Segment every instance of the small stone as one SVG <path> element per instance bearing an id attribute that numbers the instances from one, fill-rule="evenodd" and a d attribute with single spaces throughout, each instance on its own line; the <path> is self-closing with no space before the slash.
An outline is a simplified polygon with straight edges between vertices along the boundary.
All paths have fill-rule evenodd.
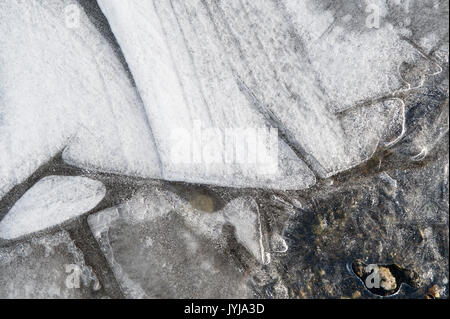
<path id="1" fill-rule="evenodd" d="M 365 272 L 364 270 L 364 266 L 363 262 L 359 259 L 357 259 L 353 265 L 353 269 L 355 273 L 358 277 L 362 278 Z"/>
<path id="2" fill-rule="evenodd" d="M 302 289 L 301 291 L 300 289 L 299 294 L 302 299 L 305 299 L 306 298 L 306 294 Z"/>
<path id="3" fill-rule="evenodd" d="M 389 291 L 396 289 L 397 287 L 396 279 L 395 278 L 387 267 L 379 267 L 380 285 L 384 290 Z"/>
<path id="4" fill-rule="evenodd" d="M 433 286 L 429 288 L 428 293 L 431 296 L 435 298 L 439 298 L 440 296 L 440 289 L 438 285 L 437 284 L 433 285 Z"/>
<path id="5" fill-rule="evenodd" d="M 352 298 L 354 299 L 357 299 L 361 297 L 361 292 L 357 290 L 358 291 L 356 291 L 352 294 Z"/>

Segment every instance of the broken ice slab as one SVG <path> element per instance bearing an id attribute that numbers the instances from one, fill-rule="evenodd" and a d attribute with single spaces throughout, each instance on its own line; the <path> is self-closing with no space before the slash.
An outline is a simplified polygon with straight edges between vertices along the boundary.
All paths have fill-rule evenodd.
<path id="1" fill-rule="evenodd" d="M 316 80 L 322 87 L 326 104 L 331 110 L 336 111 L 351 107 L 355 104 L 390 95 L 405 85 L 399 73 L 399 68 L 402 63 L 413 62 L 418 59 L 419 53 L 411 44 L 402 38 L 404 34 L 394 18 L 387 17 L 390 5 L 389 1 L 369 1 L 327 0 L 323 1 L 311 0 L 302 1 L 286 0 L 278 7 L 290 25 L 286 29 L 296 33 L 300 36 L 298 46 L 302 45 L 301 54 L 307 54 L 312 70 L 316 75 Z M 287 39 L 284 43 L 280 40 L 277 45 L 286 45 L 288 51 L 293 47 L 295 39 Z M 250 1 L 244 1 L 248 10 L 255 12 L 257 6 Z M 257 33 L 262 36 L 264 31 Z"/>
<path id="2" fill-rule="evenodd" d="M 111 27 L 124 53 L 145 104 L 149 121 L 153 131 L 163 167 L 164 179 L 240 187 L 268 187 L 284 189 L 295 189 L 310 187 L 315 181 L 314 176 L 306 166 L 283 141 L 276 136 L 273 143 L 271 137 L 260 134 L 255 130 L 267 130 L 269 126 L 261 114 L 257 112 L 236 82 L 232 71 L 224 61 L 222 51 L 213 32 L 211 23 L 206 30 L 183 30 L 177 24 L 177 17 L 169 2 L 158 2 L 155 8 L 152 2 L 140 1 L 129 2 L 117 1 L 99 1 L 100 6 L 110 22 Z M 178 160 L 173 156 L 178 144 L 187 148 Z M 245 139 L 246 130 L 253 130 L 259 140 Z M 276 152 L 265 161 L 264 154 L 268 148 Z M 242 162 L 237 154 L 241 146 L 236 144 L 242 144 L 244 157 Z M 274 170 L 264 171 L 264 165 L 275 166 Z M 257 153 L 255 161 L 251 156 L 251 152 Z M 196 36 L 194 32 L 201 32 L 202 36 Z M 185 44 L 183 39 L 190 42 Z"/>
<path id="3" fill-rule="evenodd" d="M 395 151 L 405 156 L 414 161 L 423 161 L 428 155 L 432 154 L 434 149 L 444 137 L 448 136 L 449 124 L 448 85 L 448 73 L 443 72 L 431 80 L 426 82 L 417 94 L 410 96 L 407 102 L 410 106 L 407 113 L 407 120 L 406 124 L 408 129 L 405 137 L 398 146 L 395 147 Z"/>
<path id="4" fill-rule="evenodd" d="M 268 255 L 261 231 L 258 208 L 252 198 L 238 198 L 232 201 L 222 209 L 213 213 L 208 213 L 195 209 L 195 198 L 191 203 L 183 200 L 169 191 L 156 187 L 151 189 L 142 189 L 130 200 L 124 204 L 89 216 L 88 222 L 104 253 L 125 295 L 130 298 L 239 298 L 253 296 L 249 287 L 249 279 L 240 266 L 229 254 L 225 237 L 222 233 L 222 228 L 226 225 L 233 225 L 236 241 L 253 256 L 255 262 L 262 264 L 268 262 Z"/>
<path id="5" fill-rule="evenodd" d="M 196 10 L 206 12 L 211 17 L 224 44 L 223 49 L 228 53 L 230 66 L 235 69 L 239 80 L 246 91 L 255 98 L 261 111 L 282 130 L 295 147 L 304 154 L 307 161 L 321 176 L 326 177 L 354 166 L 367 159 L 381 138 L 377 127 L 380 123 L 384 126 L 392 120 L 391 115 L 379 110 L 377 106 L 371 105 L 373 100 L 389 95 L 401 86 L 392 83 L 394 78 L 400 83 L 397 67 L 404 61 L 411 61 L 418 55 L 413 47 L 384 25 L 377 29 L 368 28 L 363 21 L 355 27 L 343 25 L 323 18 L 335 18 L 332 13 L 339 6 L 332 1 L 323 9 L 318 8 L 320 1 L 300 1 L 292 2 L 267 0 L 257 5 L 250 1 L 205 1 L 206 8 Z M 371 110 L 343 123 L 342 116 L 334 113 L 349 109 L 362 102 L 367 102 L 365 107 Z M 322 30 L 319 36 L 312 31 Z M 352 1 L 355 8 L 358 1 Z M 387 81 L 392 87 L 386 86 Z"/>
<path id="6" fill-rule="evenodd" d="M 375 30 L 363 25 L 357 28 L 329 21 L 334 9 L 333 5 L 327 11 L 321 9 L 312 1 L 290 3 L 263 1 L 257 5 L 247 1 L 156 1 L 152 3 L 144 1 L 125 2 L 99 0 L 100 4 L 123 51 L 143 98 L 166 172 L 171 172 L 169 179 L 178 179 L 181 172 L 184 180 L 206 180 L 214 176 L 210 173 L 203 177 L 201 166 L 189 175 L 185 166 L 177 172 L 177 166 L 169 165 L 170 131 L 182 127 L 191 133 L 196 118 L 208 127 L 249 126 L 270 125 L 276 127 L 292 147 L 302 154 L 305 161 L 322 176 L 328 176 L 356 165 L 369 157 L 386 132 L 380 132 L 377 126 L 389 127 L 390 121 L 398 122 L 391 114 L 381 111 L 376 107 L 344 124 L 340 116 L 333 113 L 351 107 L 356 103 L 384 96 L 401 87 L 402 82 L 398 77 L 397 68 L 402 62 L 414 60 L 417 51 L 386 25 Z M 324 37 L 317 36 L 305 21 L 315 21 L 320 24 Z M 228 174 L 224 174 L 223 182 L 227 183 Z M 299 184 L 304 176 L 299 173 Z"/>
<path id="7" fill-rule="evenodd" d="M 0 298 L 14 299 L 19 298 L 97 298 L 104 297 L 99 290 L 101 286 L 97 277 L 90 267 L 86 265 L 83 253 L 79 250 L 66 232 L 62 231 L 54 234 L 34 238 L 30 240 L 7 247 L 0 248 Z"/>
<path id="8" fill-rule="evenodd" d="M 14 239 L 55 226 L 72 219 L 94 208 L 103 198 L 107 190 L 102 183 L 85 177 L 55 176 L 48 176 L 39 181 L 20 198 L 0 222 L 0 238 L 5 239 Z"/>
<path id="9" fill-rule="evenodd" d="M 160 168 L 151 133 L 139 98 L 121 63 L 107 42 L 96 29 L 76 1 L 70 0 L 56 1 L 0 1 L 0 79 L 0 198 L 14 186 L 23 181 L 41 165 L 70 144 L 63 156 L 67 161 L 88 168 L 149 177 L 160 177 Z"/>

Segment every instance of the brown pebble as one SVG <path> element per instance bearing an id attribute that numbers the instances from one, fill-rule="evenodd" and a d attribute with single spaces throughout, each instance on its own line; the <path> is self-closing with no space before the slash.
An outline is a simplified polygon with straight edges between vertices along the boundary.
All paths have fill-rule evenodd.
<path id="1" fill-rule="evenodd" d="M 357 290 L 358 291 L 356 291 L 352 294 L 352 298 L 354 299 L 357 299 L 361 297 L 361 292 Z"/>
<path id="2" fill-rule="evenodd" d="M 435 298 L 439 298 L 440 296 L 440 289 L 438 285 L 437 284 L 433 285 L 433 286 L 429 288 L 428 293 L 430 295 Z"/>
<path id="3" fill-rule="evenodd" d="M 384 290 L 389 291 L 396 289 L 397 287 L 396 279 L 395 278 L 390 271 L 389 268 L 380 266 L 379 268 L 380 284 L 380 285 Z"/>

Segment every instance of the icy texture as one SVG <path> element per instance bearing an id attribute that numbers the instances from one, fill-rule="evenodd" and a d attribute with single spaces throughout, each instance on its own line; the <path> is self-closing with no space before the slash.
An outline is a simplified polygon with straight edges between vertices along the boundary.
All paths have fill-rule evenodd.
<path id="1" fill-rule="evenodd" d="M 248 90 L 258 101 L 261 111 L 282 127 L 294 145 L 303 152 L 306 159 L 321 176 L 325 177 L 352 167 L 369 158 L 392 119 L 392 115 L 382 107 L 370 105 L 356 117 L 351 114 L 335 114 L 336 110 L 347 109 L 361 100 L 371 100 L 385 94 L 387 77 L 397 75 L 387 72 L 409 58 L 415 50 L 398 39 L 394 33 L 387 31 L 385 26 L 372 30 L 363 25 L 356 29 L 324 21 L 322 15 L 329 17 L 328 13 L 310 10 L 320 1 L 300 1 L 294 12 L 284 1 L 277 2 L 268 0 L 257 3 L 250 1 L 207 1 L 207 8 L 198 9 L 207 20 L 209 13 L 216 25 L 231 64 Z M 311 34 L 310 23 L 317 23 L 324 32 L 318 41 L 316 33 Z M 364 80 L 356 76 L 364 64 Z M 330 10 L 340 6 L 330 1 Z M 335 100 L 345 95 L 345 101 Z M 295 20 L 297 13 L 302 25 Z M 356 6 L 360 1 L 351 1 Z M 395 105 L 401 109 L 401 102 Z M 385 57 L 382 62 L 378 56 Z"/>
<path id="2" fill-rule="evenodd" d="M 303 1 L 285 0 L 285 13 L 292 23 L 291 27 L 298 32 L 303 40 L 304 48 L 312 67 L 311 71 L 315 73 L 324 93 L 325 101 L 330 109 L 335 111 L 351 107 L 358 103 L 379 97 L 391 95 L 395 90 L 399 90 L 403 85 L 398 69 L 402 63 L 413 61 L 419 55 L 409 43 L 401 39 L 401 35 L 391 23 L 384 20 L 387 10 L 386 6 L 388 1 L 352 1 L 344 0 L 334 1 L 330 0 L 322 1 L 309 0 Z M 372 27 L 371 15 L 379 13 L 379 22 L 378 27 Z M 247 7 L 255 9 L 256 5 Z"/>
<path id="3" fill-rule="evenodd" d="M 377 173 L 346 185 L 334 185 L 305 199 L 305 206 L 289 219 L 284 235 L 289 248 L 288 253 L 276 261 L 281 272 L 288 268 L 290 275 L 284 283 L 289 289 L 289 298 L 329 298 L 350 297 L 356 291 L 365 298 L 374 298 L 362 285 L 357 278 L 352 277 L 347 267 L 352 262 L 358 258 L 363 258 L 366 263 L 396 264 L 417 273 L 417 287 L 402 286 L 396 297 L 423 298 L 429 288 L 437 284 L 441 297 L 448 296 L 448 277 L 449 265 L 448 234 L 449 230 L 448 209 L 449 182 L 448 175 L 448 140 L 440 144 L 440 157 L 430 162 L 424 167 L 407 168 L 403 167 L 391 168 L 386 165 Z"/>
<path id="4" fill-rule="evenodd" d="M 63 157 L 70 162 L 85 167 L 127 174 L 137 174 L 150 177 L 160 177 L 159 162 L 142 105 L 121 64 L 108 44 L 95 28 L 74 0 L 49 1 L 0 1 L 0 8 L 0 103 L 0 197 L 12 187 L 25 179 L 41 165 L 70 143 Z M 72 21 L 73 11 L 79 10 L 79 24 Z"/>
<path id="5" fill-rule="evenodd" d="M 4 217 L 11 204 L 22 197 L 0 223 L 0 230 L 15 236 L 23 231 L 34 232 L 9 241 L 0 237 L 0 297 L 88 298 L 93 297 L 146 297 L 369 298 L 394 294 L 388 298 L 448 298 L 449 283 L 448 0 L 416 1 L 355 0 L 167 1 L 99 1 L 121 46 L 116 44 L 100 8 L 91 0 L 0 1 L 0 196 L 25 178 L 52 155 L 64 149 L 64 160 L 87 169 L 81 177 L 45 177 L 49 174 L 75 175 L 81 173 L 56 158 L 0 200 L 0 218 Z M 184 141 L 183 136 L 172 139 L 171 133 L 182 127 L 194 131 L 196 120 L 204 128 L 274 126 L 279 129 L 281 179 L 260 177 L 254 165 L 236 165 L 229 171 L 221 165 L 173 165 L 167 152 Z M 368 290 L 353 264 L 383 265 L 395 279 L 396 289 Z M 223 187 L 129 178 L 124 174 L 230 186 L 287 188 L 311 188 L 293 191 Z M 67 4 L 79 4 L 85 8 L 78 27 L 72 29 L 65 22 Z M 68 265 L 81 267 L 81 289 L 68 289 Z M 380 12 L 380 28 L 368 28 L 366 18 L 378 8 Z M 132 76 L 144 101 L 135 93 Z M 41 178 L 23 197 L 21 192 Z M 312 172 L 328 178 L 314 180 Z M 151 126 L 155 124 L 155 147 Z M 213 147 L 210 153 L 224 155 Z"/>
<path id="6" fill-rule="evenodd" d="M 83 254 L 76 246 L 67 233 L 63 231 L 55 234 L 37 238 L 5 248 L 0 248 L 0 298 L 14 299 L 19 298 L 79 298 L 102 297 L 102 295 L 95 295 L 95 291 L 99 289 L 99 282 L 95 274 L 90 267 L 86 265 Z M 74 268 L 79 275 L 79 287 L 73 286 L 78 282 L 69 277 L 74 274 Z"/>
<path id="7" fill-rule="evenodd" d="M 424 81 L 423 86 L 417 90 L 416 94 L 410 96 L 406 101 L 410 106 L 407 112 L 407 121 L 408 133 L 399 145 L 394 150 L 410 158 L 410 160 L 417 162 L 424 160 L 433 150 L 444 137 L 448 135 L 449 127 L 448 88 L 448 74 L 444 70 L 439 74 L 434 76 Z"/>
<path id="8" fill-rule="evenodd" d="M 7 239 L 13 239 L 57 225 L 82 214 L 95 207 L 104 197 L 106 190 L 102 183 L 83 177 L 72 177 L 50 176 L 42 179 L 35 185 L 18 201 L 15 204 L 4 218 L 0 221 L 0 238 Z"/>
<path id="9" fill-rule="evenodd" d="M 169 155 L 169 131 L 180 126 L 190 129 L 193 120 L 198 119 L 207 126 L 243 126 L 261 125 L 254 111 L 258 110 L 268 124 L 278 127 L 294 147 L 303 154 L 305 160 L 323 177 L 349 168 L 369 158 L 389 127 L 390 121 L 401 122 L 402 112 L 397 112 L 396 117 L 384 108 L 375 106 L 355 117 L 346 114 L 339 116 L 333 112 L 351 107 L 356 103 L 384 96 L 401 87 L 402 82 L 397 74 L 397 68 L 403 61 L 413 61 L 416 50 L 385 25 L 373 30 L 363 26 L 359 29 L 331 24 L 331 13 L 313 9 L 315 1 L 308 1 L 283 4 L 268 0 L 256 3 L 249 1 L 173 1 L 169 3 L 162 1 L 138 1 L 128 2 L 99 0 L 100 5 L 108 19 L 130 66 L 149 114 L 159 151 L 166 166 Z M 402 108 L 401 101 L 394 107 Z M 363 83 L 362 89 L 354 89 Z M 171 169 L 165 166 L 168 175 Z M 173 172 L 175 180 L 178 173 Z"/>
<path id="10" fill-rule="evenodd" d="M 258 210 L 254 201 L 248 198 L 239 198 L 232 201 L 221 210 L 213 213 L 207 213 L 193 208 L 191 204 L 165 189 L 154 188 L 140 190 L 131 200 L 120 206 L 91 215 L 88 220 L 91 228 L 103 249 L 118 280 L 127 297 L 161 297 L 165 298 L 182 297 L 242 297 L 249 296 L 250 290 L 245 284 L 246 280 L 232 260 L 228 260 L 224 251 L 226 243 L 221 230 L 226 225 L 231 225 L 235 228 L 236 238 L 260 263 L 267 262 L 267 254 L 263 245 Z"/>
<path id="11" fill-rule="evenodd" d="M 198 165 L 195 159 L 188 159 L 189 163 L 175 163 L 172 157 L 172 151 L 177 142 L 173 132 L 184 129 L 189 134 L 194 134 L 196 122 L 204 129 L 213 128 L 225 136 L 225 129 L 240 129 L 267 128 L 267 123 L 263 118 L 252 106 L 237 84 L 230 68 L 226 65 L 222 50 L 218 43 L 211 25 L 205 30 L 197 30 L 201 36 L 196 35 L 187 23 L 182 25 L 187 29 L 181 29 L 169 2 L 158 2 L 157 6 L 148 1 L 125 2 L 121 1 L 98 1 L 107 17 L 124 53 L 145 103 L 164 169 L 164 178 L 172 180 L 207 183 L 228 186 L 263 186 L 290 189 L 307 187 L 314 183 L 314 178 L 309 170 L 283 142 L 279 141 L 279 157 L 276 161 L 280 172 L 264 175 L 259 172 L 259 163 L 235 163 L 231 165 L 221 164 L 227 152 L 226 147 L 220 145 L 210 152 L 221 159 L 215 164 L 208 164 L 204 157 Z M 218 143 L 204 135 L 200 141 L 193 140 L 203 146 Z M 191 147 L 195 157 L 201 152 Z M 263 141 L 268 144 L 268 140 Z"/>

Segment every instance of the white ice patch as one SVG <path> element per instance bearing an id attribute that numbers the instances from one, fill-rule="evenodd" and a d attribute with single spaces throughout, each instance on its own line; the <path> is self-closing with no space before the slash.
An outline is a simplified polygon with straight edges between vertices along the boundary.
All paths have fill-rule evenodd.
<path id="1" fill-rule="evenodd" d="M 267 164 L 264 158 L 257 156 L 255 162 L 248 154 L 255 151 L 257 147 L 253 140 L 244 140 L 245 130 L 267 129 L 269 126 L 262 115 L 253 107 L 249 97 L 242 92 L 220 46 L 212 24 L 189 24 L 189 15 L 183 13 L 182 4 L 177 2 L 171 3 L 164 1 L 98 1 L 101 8 L 106 16 L 127 60 L 143 99 L 163 166 L 164 179 L 239 187 L 264 187 L 284 189 L 296 189 L 308 187 L 316 182 L 312 173 L 306 166 L 281 139 L 275 138 L 275 143 L 271 144 L 269 138 L 262 138 L 262 144 L 269 148 L 274 145 L 278 153 L 267 161 L 278 170 L 261 173 L 261 166 Z M 173 152 L 178 146 L 190 148 L 183 154 L 189 154 L 180 160 L 174 161 Z M 248 160 L 238 161 L 236 153 L 242 141 Z M 223 138 L 227 136 L 227 131 L 241 132 L 235 135 L 233 142 L 227 145 Z M 198 123 L 200 134 L 196 134 L 196 123 Z"/>
<path id="2" fill-rule="evenodd" d="M 331 111 L 340 110 L 351 107 L 358 103 L 392 94 L 396 90 L 400 89 L 404 84 L 401 79 L 398 69 L 403 62 L 412 62 L 417 59 L 418 53 L 407 41 L 402 40 L 398 30 L 386 22 L 386 1 L 353 1 L 354 13 L 360 22 L 352 28 L 345 25 L 344 21 L 340 21 L 333 10 L 341 4 L 331 5 L 329 10 L 320 10 L 316 7 L 321 1 L 309 0 L 300 1 L 286 0 L 286 9 L 295 29 L 302 37 L 311 59 L 312 66 L 325 90 L 328 99 L 327 104 Z M 372 14 L 379 22 L 374 26 L 370 23 Z"/>
<path id="3" fill-rule="evenodd" d="M 164 168 L 164 176 L 168 179 L 212 183 L 229 186 L 262 185 L 282 188 L 288 176 L 296 176 L 295 183 L 290 179 L 288 185 L 300 188 L 312 184 L 312 179 L 297 161 L 293 160 L 288 151 L 283 152 L 290 161 L 285 161 L 280 154 L 281 175 L 278 182 L 255 178 L 253 170 L 246 171 L 238 166 L 229 172 L 218 166 L 209 171 L 202 165 L 175 166 L 170 160 L 171 141 L 169 133 L 181 128 L 191 133 L 197 119 L 205 126 L 223 130 L 227 127 L 253 127 L 268 125 L 278 127 L 314 170 L 323 178 L 350 168 L 368 159 L 392 126 L 391 122 L 402 123 L 401 102 L 388 107 L 382 104 L 367 105 L 367 109 L 343 114 L 334 114 L 357 104 L 391 94 L 403 85 L 396 68 L 404 61 L 412 61 L 417 55 L 414 49 L 386 24 L 373 30 L 362 24 L 360 28 L 348 29 L 335 23 L 332 12 L 315 10 L 313 1 L 236 1 L 135 1 L 99 0 L 100 6 L 108 19 L 129 64 L 143 98 Z M 284 143 L 280 143 L 280 149 L 287 149 Z"/>
<path id="4" fill-rule="evenodd" d="M 364 20 L 357 30 L 343 28 L 333 21 L 332 13 L 311 10 L 318 1 L 278 1 L 264 0 L 256 2 L 247 0 L 237 1 L 206 1 L 208 10 L 191 2 L 189 11 L 205 17 L 205 22 L 211 17 L 221 37 L 224 54 L 229 54 L 229 62 L 236 71 L 242 82 L 260 104 L 260 111 L 283 128 L 291 143 L 301 150 L 311 167 L 324 178 L 350 168 L 368 159 L 384 135 L 391 121 L 399 122 L 383 105 L 370 103 L 374 99 L 390 94 L 399 87 L 399 75 L 396 68 L 404 61 L 410 61 L 416 50 L 384 27 L 374 31 L 364 26 Z M 350 109 L 362 100 L 368 103 L 362 109 L 336 115 L 337 110 Z M 395 105 L 401 109 L 401 102 Z"/>
<path id="5" fill-rule="evenodd" d="M 63 156 L 70 163 L 85 167 L 104 171 L 149 177 L 160 177 L 160 165 L 143 106 L 122 65 L 107 42 L 92 24 L 80 6 L 74 0 L 48 1 L 0 1 L 0 108 L 0 197 L 14 186 L 27 178 L 30 174 L 69 144 Z"/>
<path id="6" fill-rule="evenodd" d="M 103 198 L 107 190 L 102 183 L 85 177 L 50 176 L 42 179 L 23 195 L 23 197 L 15 204 L 4 218 L 0 221 L 0 238 L 7 239 L 14 239 L 28 234 L 46 229 L 64 222 L 80 215 L 95 207 Z"/>
<path id="7" fill-rule="evenodd" d="M 383 96 L 401 85 L 396 68 L 404 61 L 412 62 L 415 51 L 386 22 L 377 29 L 347 27 L 333 20 L 335 5 L 326 10 L 318 9 L 315 1 L 237 1 L 141 1 L 99 0 L 99 5 L 106 16 L 126 58 L 144 103 L 140 99 L 117 56 L 74 0 L 49 0 L 41 2 L 17 1 L 0 2 L 0 77 L 0 197 L 64 148 L 63 160 L 80 167 L 119 174 L 234 187 L 258 187 L 282 189 L 303 189 L 315 184 L 315 177 L 304 161 L 323 178 L 348 169 L 368 159 L 380 143 L 390 146 L 403 132 L 404 115 L 401 102 L 369 104 L 362 108 L 352 109 L 355 103 Z M 255 132 L 277 126 L 280 138 L 262 137 L 262 143 L 245 135 L 246 129 Z M 303 156 L 300 160 L 290 147 L 294 147 Z M 174 149 L 182 152 L 175 157 L 180 161 L 174 161 Z M 245 154 L 243 162 L 238 159 L 238 152 Z M 350 108 L 343 115 L 334 112 Z M 228 130 L 233 136 L 226 140 Z"/>

